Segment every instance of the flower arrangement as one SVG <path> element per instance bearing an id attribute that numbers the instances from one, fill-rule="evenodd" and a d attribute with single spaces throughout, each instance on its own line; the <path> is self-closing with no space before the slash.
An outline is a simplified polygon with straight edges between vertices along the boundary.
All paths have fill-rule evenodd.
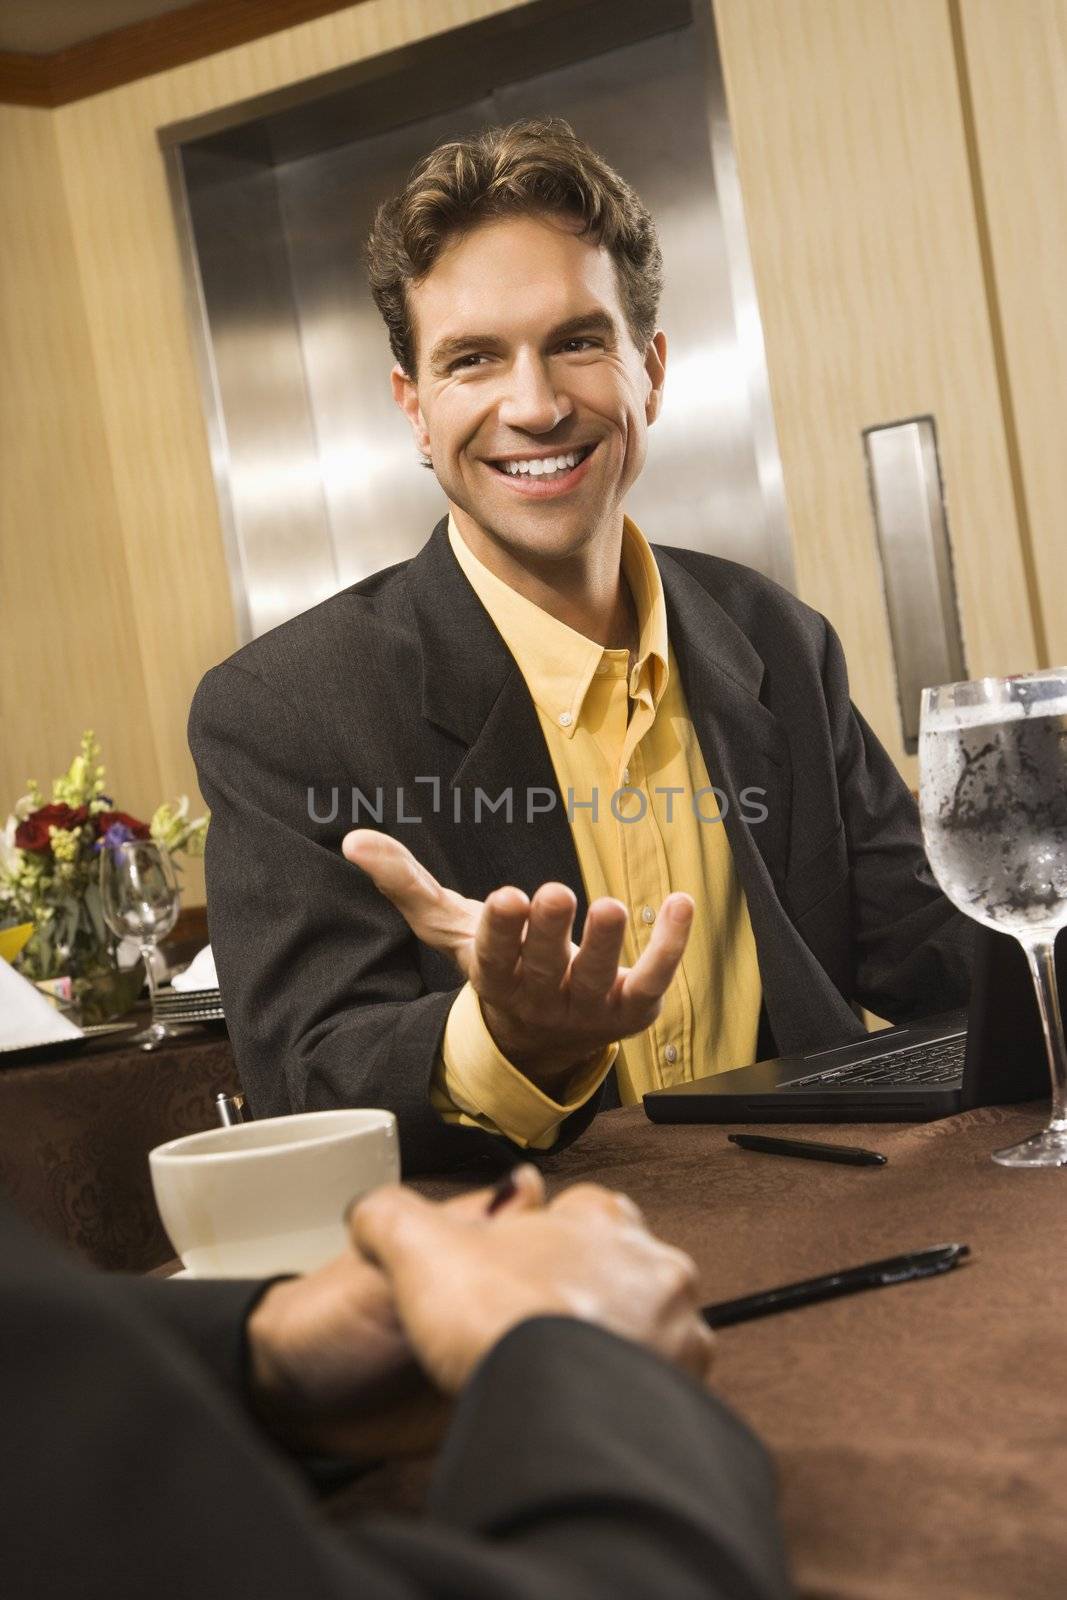
<path id="1" fill-rule="evenodd" d="M 76 999 L 82 997 L 100 977 L 114 971 L 116 941 L 103 920 L 99 883 L 100 850 L 133 839 L 152 839 L 172 854 L 202 855 L 209 818 L 190 819 L 187 796 L 174 805 L 160 804 L 148 824 L 117 808 L 106 790 L 100 747 L 92 731 L 87 731 L 68 771 L 54 781 L 49 803 L 35 781 L 30 781 L 27 794 L 19 800 L 0 837 L 0 927 L 33 923 L 33 932 L 14 963 L 24 976 L 36 982 L 70 975 Z"/>

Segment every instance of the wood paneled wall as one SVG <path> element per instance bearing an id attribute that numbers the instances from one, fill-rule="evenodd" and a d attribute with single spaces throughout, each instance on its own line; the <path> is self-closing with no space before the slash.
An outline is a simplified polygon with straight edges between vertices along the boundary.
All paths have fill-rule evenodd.
<path id="1" fill-rule="evenodd" d="M 889 638 L 861 440 L 862 429 L 920 413 L 936 415 L 969 671 L 976 675 L 1030 670 L 1037 659 L 976 218 L 949 8 L 942 0 L 714 0 L 763 326 L 802 596 L 831 617 L 844 642 L 855 698 L 913 783 L 916 763 L 902 756 Z M 1014 0 L 983 0 L 979 7 L 1014 12 Z"/>
<path id="2" fill-rule="evenodd" d="M 963 48 L 971 89 L 977 150 L 991 258 L 993 293 L 1013 409 L 1025 519 L 1024 532 L 1032 557 L 1035 608 L 1040 608 L 1050 664 L 1067 665 L 1067 447 L 1062 436 L 1067 400 L 1067 0 L 958 0 Z"/>
<path id="3" fill-rule="evenodd" d="M 139 581 L 127 568 L 105 423 L 64 188 L 53 112 L 0 106 L 0 229 L 3 291 L 0 300 L 0 435 L 3 457 L 0 473 L 0 824 L 32 776 L 44 785 L 71 761 L 85 727 L 94 727 L 103 744 L 120 805 L 143 815 L 162 798 L 158 732 L 152 719 L 138 635 Z"/>

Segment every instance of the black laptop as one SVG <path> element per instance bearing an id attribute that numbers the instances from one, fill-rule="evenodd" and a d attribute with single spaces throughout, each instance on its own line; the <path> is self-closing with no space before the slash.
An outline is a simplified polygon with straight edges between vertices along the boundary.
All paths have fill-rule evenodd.
<path id="1" fill-rule="evenodd" d="M 1021 947 L 1014 938 L 979 926 L 976 930 L 974 975 L 969 1009 L 886 1029 L 847 1045 L 769 1060 L 644 1095 L 647 1116 L 655 1122 L 887 1122 L 932 1120 L 977 1106 L 1028 1101 L 1050 1095 L 1049 1072 L 1033 982 Z M 1067 939 L 1060 938 L 1057 965 L 1061 1006 L 1067 1012 Z"/>

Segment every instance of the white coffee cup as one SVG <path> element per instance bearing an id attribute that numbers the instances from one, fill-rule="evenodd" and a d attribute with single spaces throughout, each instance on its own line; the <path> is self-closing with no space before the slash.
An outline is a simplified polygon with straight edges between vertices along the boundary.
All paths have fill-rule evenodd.
<path id="1" fill-rule="evenodd" d="M 189 1274 L 199 1277 L 256 1277 L 313 1270 L 350 1246 L 342 1218 L 351 1201 L 379 1186 L 399 1179 L 399 1151 L 395 1115 L 379 1109 L 345 1109 L 298 1114 L 214 1129 L 173 1140 L 150 1151 L 149 1160 L 156 1201 L 166 1232 Z"/>

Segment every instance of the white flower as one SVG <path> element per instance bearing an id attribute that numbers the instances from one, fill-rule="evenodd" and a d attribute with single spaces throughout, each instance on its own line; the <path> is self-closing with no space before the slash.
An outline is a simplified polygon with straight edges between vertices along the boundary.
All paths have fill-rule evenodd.
<path id="1" fill-rule="evenodd" d="M 16 813 L 10 815 L 0 837 L 0 876 L 14 876 L 21 864 L 21 853 L 15 845 L 15 833 L 20 819 Z"/>

